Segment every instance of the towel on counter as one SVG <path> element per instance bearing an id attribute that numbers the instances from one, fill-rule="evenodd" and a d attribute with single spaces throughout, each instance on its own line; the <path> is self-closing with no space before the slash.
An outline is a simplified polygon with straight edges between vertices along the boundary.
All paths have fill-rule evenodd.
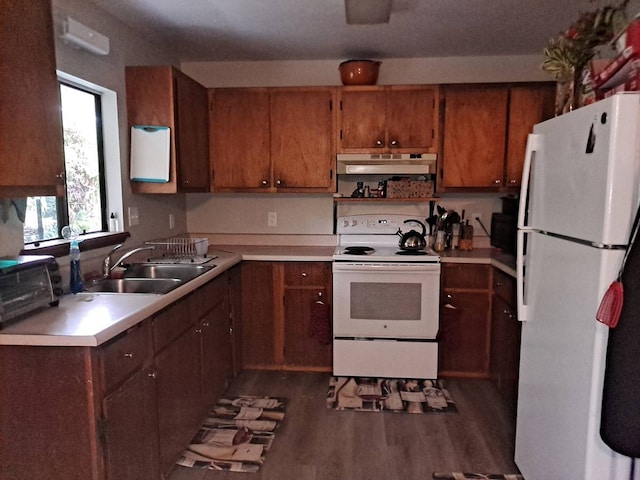
<path id="1" fill-rule="evenodd" d="M 321 301 L 313 301 L 310 306 L 310 315 L 309 336 L 312 338 L 316 338 L 320 344 L 327 345 L 331 344 L 332 340 L 331 321 L 331 310 L 329 305 Z"/>

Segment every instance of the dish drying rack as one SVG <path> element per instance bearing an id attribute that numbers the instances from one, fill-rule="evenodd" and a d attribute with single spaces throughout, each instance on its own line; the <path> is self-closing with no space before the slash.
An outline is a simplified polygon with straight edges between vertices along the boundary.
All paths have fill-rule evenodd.
<path id="1" fill-rule="evenodd" d="M 204 264 L 217 256 L 207 256 L 208 244 L 208 238 L 175 237 L 160 239 L 145 242 L 146 245 L 154 246 L 154 256 L 148 260 L 153 263 L 191 263 Z"/>

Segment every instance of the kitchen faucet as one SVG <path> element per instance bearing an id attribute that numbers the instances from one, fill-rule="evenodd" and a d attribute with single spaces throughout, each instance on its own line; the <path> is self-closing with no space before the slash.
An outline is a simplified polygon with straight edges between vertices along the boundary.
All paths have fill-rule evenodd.
<path id="1" fill-rule="evenodd" d="M 118 244 L 108 253 L 103 262 L 103 276 L 106 278 L 110 277 L 112 271 L 123 263 L 126 259 L 135 254 L 141 251 L 150 250 L 154 250 L 156 246 L 148 246 L 135 248 L 123 254 L 118 261 L 111 265 L 111 260 L 112 254 L 123 246 L 123 244 Z"/>

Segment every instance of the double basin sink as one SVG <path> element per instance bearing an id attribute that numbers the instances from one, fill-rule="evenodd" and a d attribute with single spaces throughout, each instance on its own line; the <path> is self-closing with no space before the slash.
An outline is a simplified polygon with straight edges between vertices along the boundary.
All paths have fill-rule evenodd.
<path id="1" fill-rule="evenodd" d="M 124 271 L 121 278 L 104 278 L 86 286 L 85 291 L 95 293 L 133 293 L 156 294 L 165 294 L 208 271 L 215 267 L 215 265 L 167 264 L 131 264 Z"/>

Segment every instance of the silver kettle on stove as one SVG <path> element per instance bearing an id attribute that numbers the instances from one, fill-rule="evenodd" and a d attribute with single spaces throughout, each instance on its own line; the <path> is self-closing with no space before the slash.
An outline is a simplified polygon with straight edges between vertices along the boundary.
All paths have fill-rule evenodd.
<path id="1" fill-rule="evenodd" d="M 414 222 L 420 225 L 422 229 L 421 233 L 415 230 L 411 230 L 404 234 L 399 227 L 398 231 L 395 233 L 400 237 L 399 244 L 400 249 L 405 250 L 423 250 L 426 246 L 426 227 L 422 222 L 416 219 L 409 219 L 404 221 L 404 223 Z"/>

